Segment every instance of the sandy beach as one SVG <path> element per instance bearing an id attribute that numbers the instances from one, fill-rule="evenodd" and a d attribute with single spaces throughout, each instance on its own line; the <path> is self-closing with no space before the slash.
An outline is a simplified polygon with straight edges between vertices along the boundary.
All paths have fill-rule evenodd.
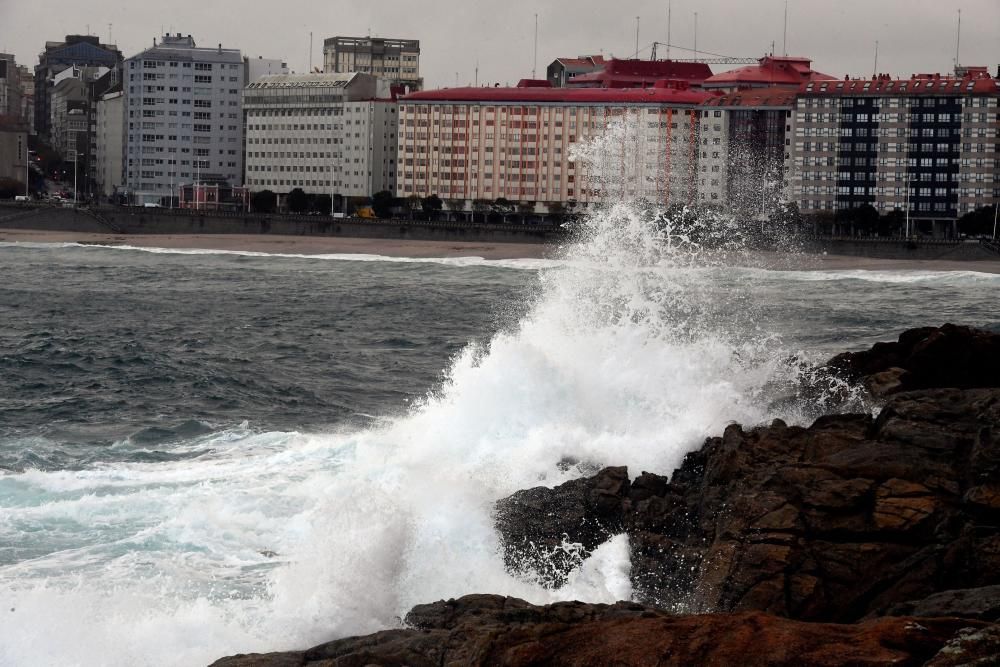
<path id="1" fill-rule="evenodd" d="M 553 255 L 556 247 L 549 244 L 502 243 L 308 236 L 196 234 L 174 234 L 127 235 L 35 230 L 1 229 L 0 243 L 69 243 L 175 249 L 195 249 L 307 255 L 314 254 L 357 254 L 415 258 L 459 257 L 480 257 L 488 260 L 545 258 Z M 734 257 L 733 264 L 780 270 L 825 270 L 829 271 L 862 270 L 971 271 L 1000 274 L 1000 260 L 974 261 L 887 259 L 844 255 L 788 254 L 762 252 Z"/>
<path id="2" fill-rule="evenodd" d="M 281 254 L 358 254 L 418 258 L 457 257 L 481 257 L 485 259 L 543 258 L 554 248 L 550 245 L 535 244 L 411 240 L 308 236 L 252 235 L 222 234 L 212 235 L 176 234 L 127 235 L 50 231 L 0 229 L 0 243 L 72 243 L 129 246 L 148 248 L 222 250 Z"/>

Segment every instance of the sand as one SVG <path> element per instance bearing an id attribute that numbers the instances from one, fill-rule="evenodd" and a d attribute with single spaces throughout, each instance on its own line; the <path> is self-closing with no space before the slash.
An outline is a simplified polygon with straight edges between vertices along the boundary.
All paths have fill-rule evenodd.
<path id="1" fill-rule="evenodd" d="M 174 234 L 126 235 L 8 229 L 0 229 L 0 242 L 15 243 L 76 243 L 106 245 L 122 245 L 153 248 L 243 251 L 280 254 L 358 254 L 416 258 L 447 257 L 480 257 L 486 259 L 532 259 L 553 256 L 555 245 L 540 244 L 380 239 L 312 236 Z M 885 259 L 838 255 L 755 253 L 734 259 L 734 264 L 747 264 L 779 270 L 907 270 L 930 271 L 974 271 L 1000 274 L 1000 260 L 974 261 Z"/>
<path id="2" fill-rule="evenodd" d="M 221 250 L 283 254 L 358 254 L 416 258 L 443 257 L 480 257 L 488 259 L 542 258 L 554 248 L 550 245 L 534 244 L 354 238 L 340 237 L 220 234 L 215 235 L 175 234 L 128 235 L 4 229 L 0 231 L 0 242 L 45 243 L 74 243 L 129 246 L 152 248 Z"/>

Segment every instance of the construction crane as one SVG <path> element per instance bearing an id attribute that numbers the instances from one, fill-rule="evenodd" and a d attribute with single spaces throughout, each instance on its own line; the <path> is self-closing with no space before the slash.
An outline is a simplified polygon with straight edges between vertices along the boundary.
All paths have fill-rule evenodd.
<path id="1" fill-rule="evenodd" d="M 708 64 L 755 64 L 759 62 L 759 58 L 741 57 L 734 57 L 702 51 L 700 53 L 707 53 L 714 57 L 706 58 L 670 58 L 675 62 L 692 62 Z M 685 51 L 692 51 L 692 49 L 660 42 L 653 42 L 650 60 L 657 61 L 657 46 L 663 46 L 678 49 Z"/>

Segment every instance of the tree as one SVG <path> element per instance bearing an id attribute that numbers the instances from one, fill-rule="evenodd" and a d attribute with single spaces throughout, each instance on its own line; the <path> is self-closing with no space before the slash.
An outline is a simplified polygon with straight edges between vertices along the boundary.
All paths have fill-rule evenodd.
<path id="1" fill-rule="evenodd" d="M 862 232 L 869 234 L 874 233 L 877 227 L 880 216 L 877 209 L 870 204 L 866 203 L 855 209 L 853 209 L 855 222 Z"/>
<path id="2" fill-rule="evenodd" d="M 492 209 L 493 213 L 500 216 L 502 222 L 506 223 L 507 216 L 513 213 L 515 209 L 515 206 L 513 202 L 503 197 L 498 197 L 492 204 Z"/>
<path id="3" fill-rule="evenodd" d="M 390 218 L 392 214 L 393 196 L 389 191 L 384 190 L 375 193 L 372 197 L 371 204 L 375 215 L 380 218 Z"/>
<path id="4" fill-rule="evenodd" d="M 562 222 L 565 214 L 565 207 L 561 202 L 555 201 L 547 203 L 546 207 L 548 211 L 551 220 L 558 224 Z"/>
<path id="5" fill-rule="evenodd" d="M 252 210 L 259 213 L 274 213 L 277 203 L 277 196 L 273 191 L 265 189 L 261 191 L 254 193 L 252 197 Z"/>
<path id="6" fill-rule="evenodd" d="M 412 194 L 406 198 L 406 203 L 407 207 L 410 211 L 411 215 L 411 220 L 414 219 L 415 213 L 418 209 L 419 211 L 422 207 L 422 198 L 416 194 Z"/>
<path id="7" fill-rule="evenodd" d="M 437 194 L 432 194 L 421 199 L 421 207 L 424 213 L 430 218 L 434 218 L 436 213 L 440 212 L 443 207 L 443 202 Z"/>
<path id="8" fill-rule="evenodd" d="M 995 212 L 994 206 L 985 206 L 977 209 L 962 216 L 958 221 L 958 226 L 960 233 L 968 235 L 992 235 Z"/>
<path id="9" fill-rule="evenodd" d="M 322 215 L 330 215 L 332 208 L 332 197 L 328 194 L 320 194 L 315 197 L 313 204 L 315 210 Z"/>
<path id="10" fill-rule="evenodd" d="M 286 203 L 288 210 L 294 213 L 301 213 L 307 210 L 309 203 L 308 195 L 300 188 L 295 188 L 288 194 Z"/>
<path id="11" fill-rule="evenodd" d="M 522 224 L 526 223 L 526 217 L 535 213 L 535 201 L 522 201 L 517 204 L 517 211 L 521 216 L 521 220 Z"/>
<path id="12" fill-rule="evenodd" d="M 480 221 L 485 223 L 487 215 L 491 209 L 491 204 L 490 200 L 478 198 L 480 199 L 474 199 L 472 203 L 472 207 L 474 214 L 480 214 Z"/>
<path id="13" fill-rule="evenodd" d="M 897 208 L 888 213 L 880 219 L 878 226 L 880 236 L 898 236 L 902 237 L 904 233 L 906 215 L 901 209 Z"/>
<path id="14" fill-rule="evenodd" d="M 466 200 L 462 199 L 448 199 L 445 203 L 449 211 L 456 214 L 456 222 L 459 218 L 459 214 L 465 211 L 466 204 Z"/>

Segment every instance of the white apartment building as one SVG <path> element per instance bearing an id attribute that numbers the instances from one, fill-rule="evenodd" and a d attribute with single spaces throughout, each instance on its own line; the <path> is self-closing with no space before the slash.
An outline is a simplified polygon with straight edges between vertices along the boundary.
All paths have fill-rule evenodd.
<path id="1" fill-rule="evenodd" d="M 165 199 L 176 195 L 180 184 L 196 182 L 225 182 L 232 186 L 242 185 L 243 122 L 241 104 L 244 85 L 244 63 L 239 50 L 218 48 L 198 48 L 192 38 L 178 34 L 164 36 L 159 44 L 126 60 L 124 72 L 125 136 L 125 186 L 133 203 L 163 203 Z"/>
<path id="2" fill-rule="evenodd" d="M 96 133 L 95 174 L 96 184 L 101 194 L 107 197 L 111 196 L 123 185 L 124 115 L 124 92 L 119 88 L 102 96 L 96 103 Z"/>
<path id="3" fill-rule="evenodd" d="M 395 189 L 397 107 L 394 101 L 378 96 L 385 87 L 374 76 L 358 73 L 324 73 L 319 74 L 266 76 L 248 86 L 243 99 L 246 131 L 246 184 L 253 191 L 270 190 L 282 195 L 300 187 L 305 193 L 349 197 L 367 197 L 378 191 Z"/>

